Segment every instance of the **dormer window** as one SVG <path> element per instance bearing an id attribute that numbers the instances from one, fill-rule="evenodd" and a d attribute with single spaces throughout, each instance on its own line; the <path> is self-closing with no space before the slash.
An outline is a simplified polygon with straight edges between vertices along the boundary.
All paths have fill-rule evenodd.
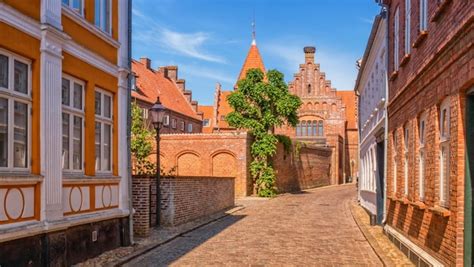
<path id="1" fill-rule="evenodd" d="M 62 4 L 68 7 L 76 12 L 82 16 L 83 14 L 83 0 L 62 0 Z"/>

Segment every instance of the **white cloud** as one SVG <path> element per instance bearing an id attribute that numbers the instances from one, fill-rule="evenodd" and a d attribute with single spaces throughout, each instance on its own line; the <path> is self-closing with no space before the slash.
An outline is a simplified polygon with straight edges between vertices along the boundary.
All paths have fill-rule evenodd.
<path id="1" fill-rule="evenodd" d="M 226 83 L 232 85 L 236 82 L 237 77 L 234 77 L 230 75 L 220 72 L 215 69 L 208 68 L 201 66 L 193 65 L 179 64 L 180 71 L 182 71 L 185 79 L 185 76 L 191 76 L 210 79 L 213 81 L 218 82 L 222 84 Z"/>
<path id="2" fill-rule="evenodd" d="M 158 45 L 168 50 L 169 51 L 190 57 L 206 61 L 220 63 L 226 63 L 225 59 L 219 56 L 211 54 L 205 51 L 203 47 L 210 38 L 210 34 L 202 32 L 189 33 L 185 33 L 174 31 L 159 25 L 151 19 L 138 10 L 133 8 L 132 13 L 134 17 L 133 27 L 134 35 L 134 41 L 142 46 L 154 46 Z"/>

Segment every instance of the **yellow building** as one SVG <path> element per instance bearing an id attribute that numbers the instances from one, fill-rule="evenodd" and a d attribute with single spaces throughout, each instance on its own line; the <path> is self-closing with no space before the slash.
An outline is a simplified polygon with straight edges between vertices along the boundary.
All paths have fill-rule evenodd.
<path id="1" fill-rule="evenodd" d="M 0 266 L 49 265 L 68 265 L 73 264 L 112 248 L 129 243 L 129 216 L 127 132 L 127 123 L 129 56 L 129 24 L 130 4 L 128 0 L 0 0 Z"/>

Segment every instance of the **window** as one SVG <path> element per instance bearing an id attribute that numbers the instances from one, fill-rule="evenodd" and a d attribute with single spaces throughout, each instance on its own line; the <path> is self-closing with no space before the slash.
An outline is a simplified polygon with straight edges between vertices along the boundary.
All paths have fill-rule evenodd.
<path id="1" fill-rule="evenodd" d="M 187 128 L 187 132 L 190 133 L 194 132 L 193 131 L 193 125 L 194 124 L 190 123 L 186 126 L 189 126 Z"/>
<path id="2" fill-rule="evenodd" d="M 133 72 L 130 76 L 131 89 L 132 91 L 136 91 L 137 90 L 136 81 L 136 77 L 134 73 Z"/>
<path id="3" fill-rule="evenodd" d="M 318 135 L 318 123 L 317 121 L 313 121 L 312 124 L 312 129 L 313 135 Z"/>
<path id="4" fill-rule="evenodd" d="M 308 87 L 307 91 L 308 89 L 308 94 L 311 94 L 311 90 L 312 92 L 311 88 L 311 84 L 308 84 L 308 85 L 307 89 Z"/>
<path id="5" fill-rule="evenodd" d="M 31 98 L 30 94 L 31 74 L 30 62 L 20 57 L 0 49 L 0 169 L 9 169 L 20 170 L 29 168 L 29 157 L 30 115 Z"/>
<path id="6" fill-rule="evenodd" d="M 306 121 L 302 121 L 301 126 L 302 131 L 301 129 L 302 134 L 300 135 L 305 136 L 307 135 L 306 125 Z"/>
<path id="7" fill-rule="evenodd" d="M 103 31 L 110 34 L 111 32 L 111 1 L 109 0 L 95 0 L 95 25 Z"/>
<path id="8" fill-rule="evenodd" d="M 420 32 L 426 31 L 427 30 L 428 22 L 428 14 L 427 16 L 428 8 L 428 0 L 420 0 L 420 29 L 419 27 Z"/>
<path id="9" fill-rule="evenodd" d="M 84 96 L 84 83 L 71 77 L 65 75 L 62 79 L 62 166 L 63 170 L 72 171 L 83 171 L 83 150 L 84 128 L 84 106 L 83 102 Z"/>
<path id="10" fill-rule="evenodd" d="M 221 118 L 220 116 L 221 121 L 225 121 L 226 119 L 225 115 L 221 115 Z"/>
<path id="11" fill-rule="evenodd" d="M 169 126 L 169 115 L 165 115 L 163 119 L 163 126 Z"/>
<path id="12" fill-rule="evenodd" d="M 182 132 L 183 131 L 185 130 L 185 122 L 184 121 L 180 121 L 179 128 Z"/>
<path id="13" fill-rule="evenodd" d="M 394 17 L 394 47 L 393 51 L 394 63 L 394 70 L 397 71 L 398 71 L 399 67 L 399 36 L 400 32 L 399 27 L 399 9 L 397 6 Z"/>
<path id="14" fill-rule="evenodd" d="M 83 15 L 83 0 L 62 0 L 62 3 L 63 5 L 68 7 L 81 15 Z"/>
<path id="15" fill-rule="evenodd" d="M 393 145 L 392 154 L 393 160 L 392 158 L 393 166 L 393 191 L 395 195 L 397 191 L 397 177 L 397 160 L 396 162 L 397 154 L 397 142 L 396 129 L 393 133 Z"/>
<path id="16" fill-rule="evenodd" d="M 410 54 L 411 43 L 410 38 L 411 37 L 410 33 L 411 27 L 411 0 L 405 0 L 405 54 Z"/>
<path id="17" fill-rule="evenodd" d="M 203 127 L 208 127 L 210 124 L 210 120 L 208 119 L 204 119 L 203 122 Z"/>
<path id="18" fill-rule="evenodd" d="M 96 172 L 112 172 L 112 127 L 113 123 L 112 112 L 112 95 L 100 89 L 96 89 L 95 96 L 95 120 L 95 142 Z"/>
<path id="19" fill-rule="evenodd" d="M 177 125 L 177 120 L 176 119 L 172 119 L 171 122 L 171 127 L 174 129 L 176 129 Z"/>
<path id="20" fill-rule="evenodd" d="M 301 123 L 298 123 L 296 127 L 296 136 L 301 136 L 302 135 L 301 128 Z"/>
<path id="21" fill-rule="evenodd" d="M 419 198 L 422 202 L 424 200 L 425 190 L 425 150 L 424 150 L 426 131 L 426 121 L 427 115 L 423 113 L 420 117 L 419 124 L 419 153 L 418 151 L 419 157 L 419 174 L 418 172 L 419 178 Z"/>
<path id="22" fill-rule="evenodd" d="M 450 101 L 449 97 L 445 99 L 440 108 L 440 124 L 439 122 L 440 130 L 439 128 L 440 134 L 440 179 L 439 183 L 440 189 L 440 195 L 439 197 L 440 201 L 440 205 L 444 207 L 449 207 L 449 175 L 450 171 L 449 167 L 450 147 L 450 105 Z"/>
<path id="23" fill-rule="evenodd" d="M 323 136 L 324 134 L 324 129 L 323 122 L 321 119 L 319 122 L 318 129 L 319 127 L 318 134 L 319 136 Z"/>
<path id="24" fill-rule="evenodd" d="M 409 185 L 408 187 L 409 179 L 409 169 L 408 162 L 409 142 L 409 128 L 408 124 L 404 129 L 404 195 L 406 196 L 408 195 Z"/>

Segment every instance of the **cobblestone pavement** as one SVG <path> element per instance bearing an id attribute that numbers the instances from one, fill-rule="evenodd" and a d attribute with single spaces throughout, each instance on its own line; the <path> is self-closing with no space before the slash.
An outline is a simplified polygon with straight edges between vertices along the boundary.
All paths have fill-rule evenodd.
<path id="1" fill-rule="evenodd" d="M 261 265 L 278 266 L 287 265 L 308 266 L 382 266 L 381 262 L 357 226 L 350 212 L 350 205 L 355 201 L 356 189 L 354 185 L 340 186 L 316 189 L 297 194 L 287 194 L 268 201 L 255 202 L 246 208 L 212 223 L 204 226 L 159 247 L 133 260 L 126 266 L 161 266 L 165 265 L 182 266 L 207 266 L 211 265 L 244 266 L 257 266 Z"/>

